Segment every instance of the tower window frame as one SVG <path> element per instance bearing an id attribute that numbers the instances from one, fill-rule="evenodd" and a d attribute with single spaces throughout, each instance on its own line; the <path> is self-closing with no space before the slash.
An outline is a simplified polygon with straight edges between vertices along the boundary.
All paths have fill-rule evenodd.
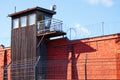
<path id="1" fill-rule="evenodd" d="M 22 16 L 21 18 L 20 16 L 20 27 L 24 27 L 27 26 L 27 17 L 26 16 Z"/>
<path id="2" fill-rule="evenodd" d="M 15 18 L 15 20 L 14 18 L 12 22 L 13 24 L 13 29 L 18 28 L 19 28 L 19 18 Z"/>
<path id="3" fill-rule="evenodd" d="M 29 15 L 28 16 L 28 25 L 34 25 L 36 21 L 35 22 L 36 18 L 36 15 L 35 14 L 31 14 Z"/>

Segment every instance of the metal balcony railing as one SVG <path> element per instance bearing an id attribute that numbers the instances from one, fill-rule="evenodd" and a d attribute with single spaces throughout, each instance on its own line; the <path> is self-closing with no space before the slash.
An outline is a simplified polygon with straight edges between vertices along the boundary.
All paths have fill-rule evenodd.
<path id="1" fill-rule="evenodd" d="M 62 21 L 55 19 L 51 18 L 49 19 L 48 19 L 40 21 L 37 22 L 37 33 L 40 34 L 47 33 L 45 32 L 57 31 L 61 32 L 62 30 Z"/>

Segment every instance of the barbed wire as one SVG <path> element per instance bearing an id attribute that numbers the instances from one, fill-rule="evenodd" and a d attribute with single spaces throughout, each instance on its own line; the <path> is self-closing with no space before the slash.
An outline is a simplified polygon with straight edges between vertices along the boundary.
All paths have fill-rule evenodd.
<path id="1" fill-rule="evenodd" d="M 46 66 L 40 66 L 37 68 L 41 68 L 40 71 L 42 73 L 38 75 L 44 76 L 42 74 L 43 71 L 47 72 L 46 73 L 47 79 L 51 78 L 56 80 L 59 78 L 61 78 L 65 79 L 65 76 L 83 76 L 85 75 L 84 70 L 85 66 L 84 65 L 84 59 L 82 59 L 81 58 L 82 62 L 78 61 L 68 62 L 68 60 L 49 60 L 45 61 L 46 63 L 43 62 L 42 64 L 46 64 Z M 108 75 L 113 76 L 120 75 L 119 73 L 116 73 L 116 71 L 120 70 L 119 66 L 117 69 L 117 63 L 118 65 L 120 64 L 120 60 L 117 61 L 116 58 L 103 58 L 105 59 L 99 58 L 99 60 L 106 60 L 108 61 L 94 62 L 93 61 L 95 60 L 96 61 L 96 59 L 92 59 L 88 59 L 87 63 L 86 64 L 86 68 L 88 69 L 86 69 L 88 77 L 89 78 L 91 76 L 97 76 L 93 78 L 96 78 L 100 76 L 101 78 L 106 76 L 107 77 Z M 34 79 L 34 64 L 31 65 L 31 62 L 33 62 L 33 59 L 28 59 L 30 60 L 26 60 L 29 62 L 25 62 L 24 66 L 19 67 L 21 66 L 12 67 L 12 65 L 19 65 L 23 64 L 24 61 L 23 60 L 19 61 L 14 64 L 11 64 L 11 66 L 10 66 L 6 69 L 3 70 L 6 71 L 5 73 L 4 71 L 4 79 L 8 79 L 6 78 L 11 77 L 13 79 L 23 79 L 21 78 L 25 79 L 30 80 Z M 47 68 L 43 70 L 42 71 L 42 68 Z M 109 79 L 114 79 L 110 77 L 109 77 Z M 78 79 L 82 79 L 80 78 L 78 77 Z M 89 60 L 90 62 L 90 63 L 88 62 Z M 3 69 L 1 69 L 2 72 Z M 109 73 L 107 72 L 108 70 L 109 72 Z M 114 60 L 112 61 L 109 60 Z M 92 60 L 92 62 L 90 61 Z M 77 68 L 77 72 L 76 70 Z M 10 72 L 11 71 L 13 72 Z M 58 77 L 55 77 L 56 76 Z M 2 77 L 1 78 L 2 80 Z"/>

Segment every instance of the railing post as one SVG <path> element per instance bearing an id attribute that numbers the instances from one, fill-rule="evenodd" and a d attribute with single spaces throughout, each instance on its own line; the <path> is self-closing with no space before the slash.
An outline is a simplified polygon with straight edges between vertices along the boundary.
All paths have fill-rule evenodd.
<path id="1" fill-rule="evenodd" d="M 51 19 L 41 20 L 43 21 L 38 21 L 37 26 L 38 29 L 37 30 L 39 33 L 40 31 L 44 33 L 45 32 L 49 29 L 49 32 L 51 27 L 53 30 L 54 31 L 62 31 L 62 21 L 56 19 L 50 18 Z M 48 23 L 46 23 L 47 20 Z"/>

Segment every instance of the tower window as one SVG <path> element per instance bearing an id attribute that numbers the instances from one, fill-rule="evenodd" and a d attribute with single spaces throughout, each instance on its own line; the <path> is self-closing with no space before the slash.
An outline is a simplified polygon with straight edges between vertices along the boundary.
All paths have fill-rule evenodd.
<path id="1" fill-rule="evenodd" d="M 20 26 L 22 27 L 26 26 L 27 22 L 26 20 L 26 16 L 24 16 L 20 18 Z"/>
<path id="2" fill-rule="evenodd" d="M 32 25 L 35 24 L 35 14 L 32 14 L 28 16 L 28 25 Z"/>
<path id="3" fill-rule="evenodd" d="M 13 28 L 18 28 L 19 26 L 19 19 L 17 18 L 15 19 L 13 19 Z"/>

